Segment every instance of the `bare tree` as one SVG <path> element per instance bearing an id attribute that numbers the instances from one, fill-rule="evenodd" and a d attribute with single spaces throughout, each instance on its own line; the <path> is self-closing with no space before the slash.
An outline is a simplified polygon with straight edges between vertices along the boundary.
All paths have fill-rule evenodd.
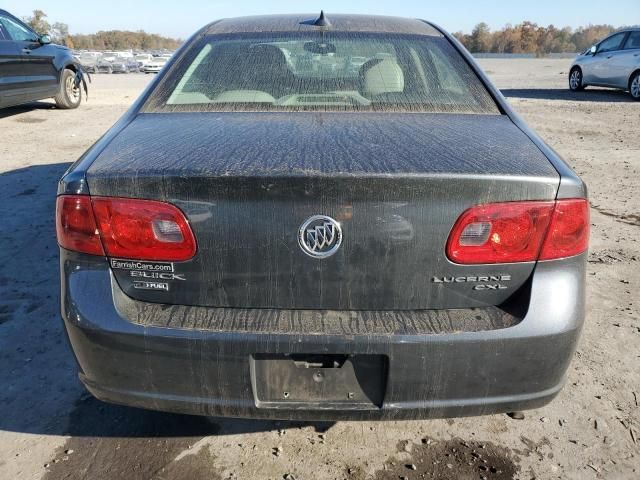
<path id="1" fill-rule="evenodd" d="M 33 11 L 32 16 L 23 18 L 24 21 L 36 32 L 40 34 L 48 34 L 51 27 L 49 23 L 45 20 L 47 17 L 46 13 L 41 10 L 37 9 Z"/>
<path id="2" fill-rule="evenodd" d="M 55 43 L 65 43 L 67 38 L 69 37 L 69 29 L 67 24 L 60 22 L 54 22 L 49 31 L 50 35 L 52 39 Z"/>

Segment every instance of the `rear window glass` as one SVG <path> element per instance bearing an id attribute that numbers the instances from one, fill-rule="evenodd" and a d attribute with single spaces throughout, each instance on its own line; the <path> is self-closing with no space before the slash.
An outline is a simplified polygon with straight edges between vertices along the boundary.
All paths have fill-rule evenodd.
<path id="1" fill-rule="evenodd" d="M 332 32 L 297 32 L 288 34 L 213 35 L 196 44 L 170 72 L 151 99 L 146 111 L 289 111 L 293 110 L 402 111 L 479 113 L 499 114 L 494 101 L 474 72 L 446 38 L 415 35 L 363 34 Z"/>

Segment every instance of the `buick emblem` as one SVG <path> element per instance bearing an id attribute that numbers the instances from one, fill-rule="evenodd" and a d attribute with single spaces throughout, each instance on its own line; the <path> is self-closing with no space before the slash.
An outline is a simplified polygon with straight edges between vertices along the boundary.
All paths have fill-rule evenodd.
<path id="1" fill-rule="evenodd" d="M 299 244 L 303 251 L 308 255 L 317 258 L 325 258 L 334 254 L 338 249 L 342 242 L 342 233 L 340 225 L 337 221 L 330 217 L 322 215 L 316 215 L 307 219 L 301 226 L 298 233 L 298 238 Z"/>

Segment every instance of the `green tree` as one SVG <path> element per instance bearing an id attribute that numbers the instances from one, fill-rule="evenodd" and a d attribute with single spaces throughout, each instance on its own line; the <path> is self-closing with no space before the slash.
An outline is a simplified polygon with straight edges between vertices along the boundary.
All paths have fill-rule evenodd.
<path id="1" fill-rule="evenodd" d="M 492 43 L 492 36 L 489 27 L 486 23 L 482 22 L 474 27 L 469 38 L 470 50 L 472 52 L 487 52 L 491 51 Z"/>

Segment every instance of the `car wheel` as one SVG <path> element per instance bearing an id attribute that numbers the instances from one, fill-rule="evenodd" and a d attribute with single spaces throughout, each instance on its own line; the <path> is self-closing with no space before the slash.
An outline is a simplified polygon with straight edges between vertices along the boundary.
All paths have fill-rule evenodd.
<path id="1" fill-rule="evenodd" d="M 640 102 L 640 71 L 636 71 L 632 76 L 629 83 L 629 91 L 633 99 Z"/>
<path id="2" fill-rule="evenodd" d="M 585 88 L 583 83 L 582 72 L 579 67 L 575 67 L 570 71 L 569 78 L 569 87 L 571 91 L 580 91 Z"/>
<path id="3" fill-rule="evenodd" d="M 76 85 L 75 76 L 76 78 L 76 73 L 70 69 L 66 69 L 62 72 L 59 93 L 54 97 L 57 107 L 61 109 L 75 109 L 80 105 L 82 98 L 82 91 L 79 85 Z"/>

